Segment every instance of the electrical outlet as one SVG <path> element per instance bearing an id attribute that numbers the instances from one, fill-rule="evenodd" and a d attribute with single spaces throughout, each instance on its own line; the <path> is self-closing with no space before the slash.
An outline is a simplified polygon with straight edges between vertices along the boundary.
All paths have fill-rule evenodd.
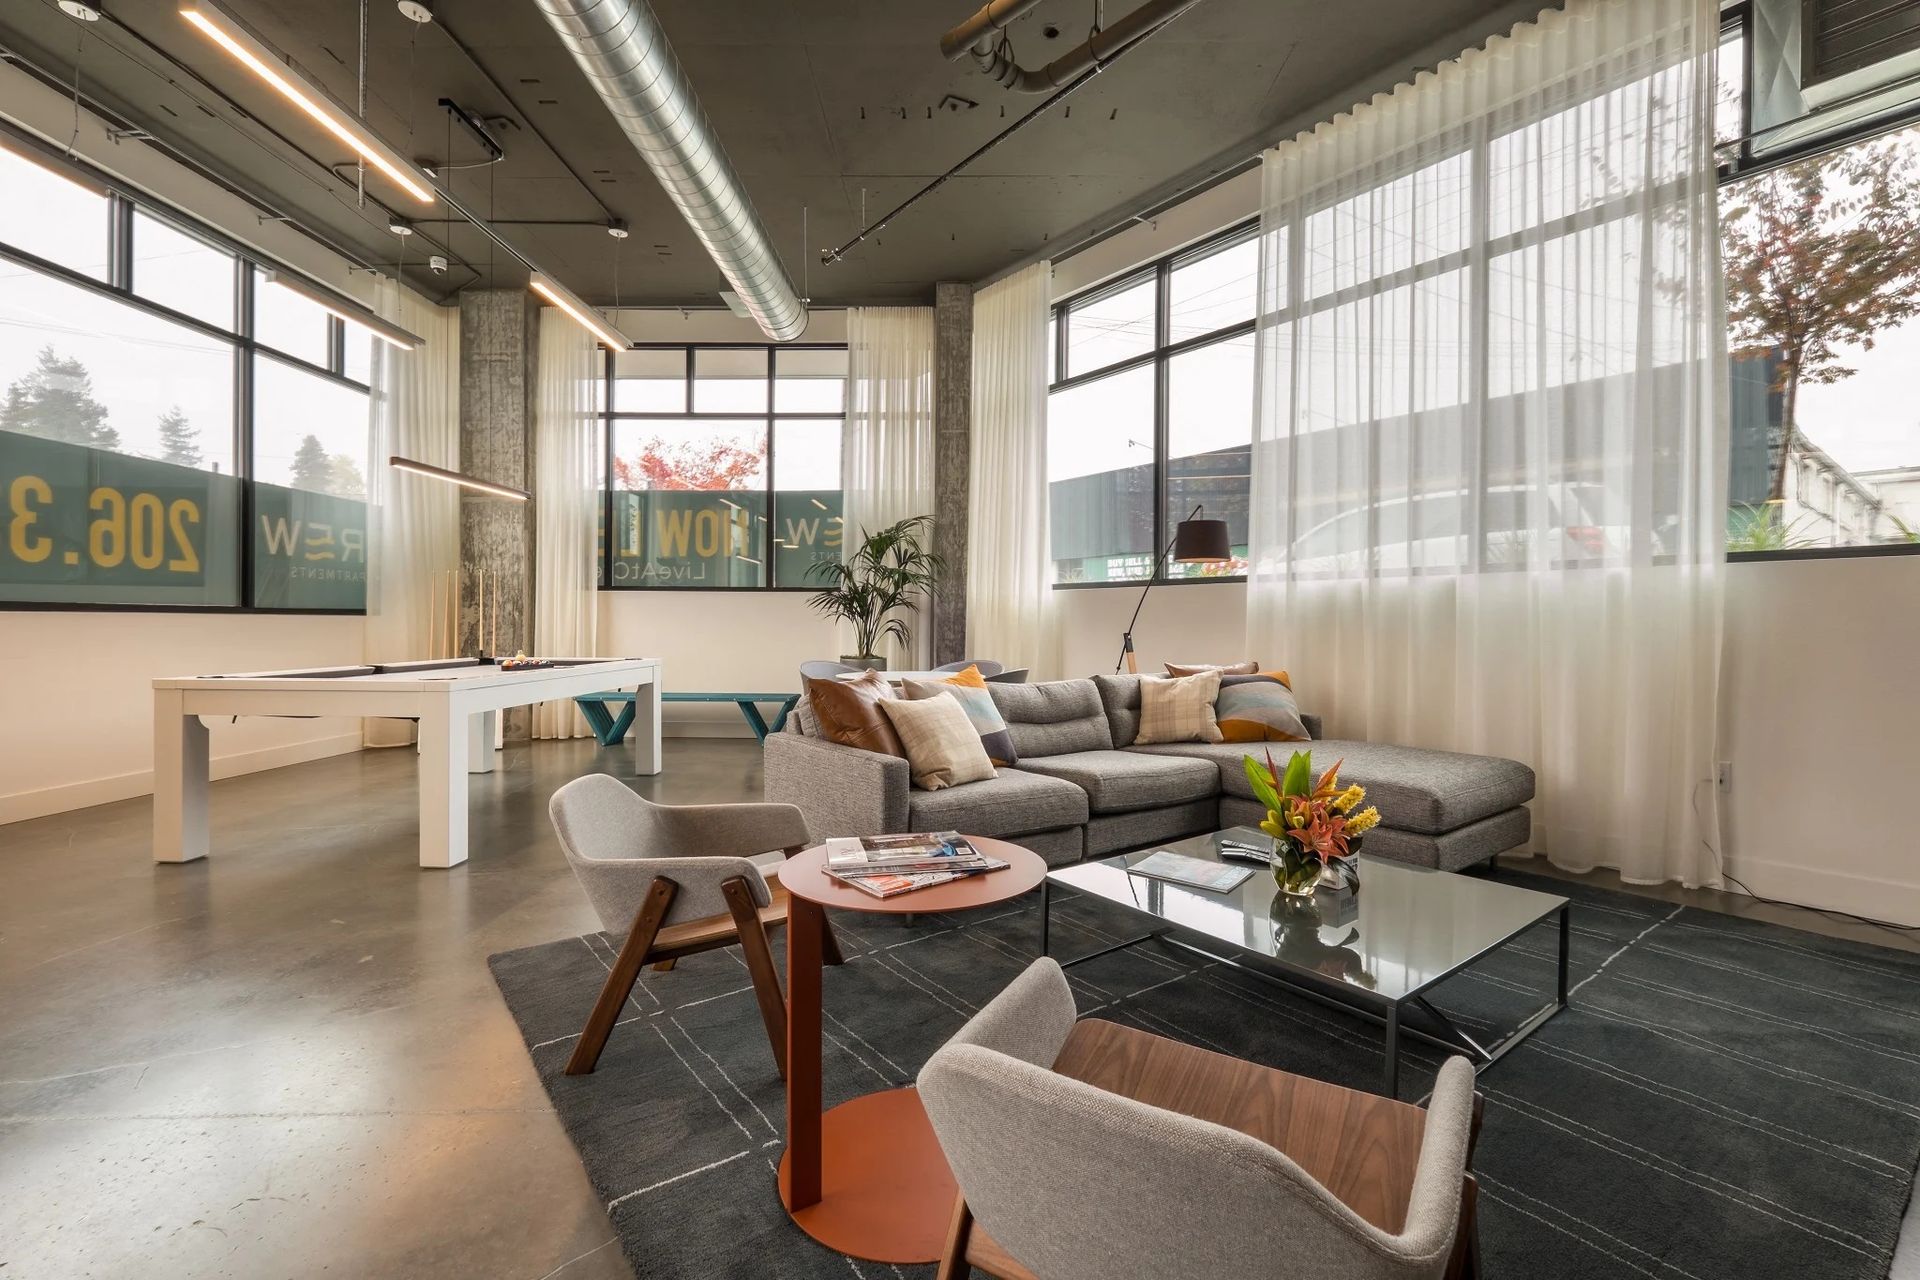
<path id="1" fill-rule="evenodd" d="M 1719 791 L 1723 793 L 1730 793 L 1732 786 L 1732 767 L 1730 761 L 1720 761 L 1717 767 L 1717 783 Z"/>

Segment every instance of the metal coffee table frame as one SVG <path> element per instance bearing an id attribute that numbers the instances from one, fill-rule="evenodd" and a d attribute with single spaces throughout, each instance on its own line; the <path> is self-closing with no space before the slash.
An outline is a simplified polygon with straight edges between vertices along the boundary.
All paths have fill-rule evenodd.
<path id="1" fill-rule="evenodd" d="M 1568 1006 L 1568 971 L 1571 903 L 1563 901 L 1561 906 L 1431 978 L 1418 988 L 1395 1000 L 1340 984 L 1314 981 L 1301 972 L 1276 963 L 1250 964 L 1173 936 L 1177 932 L 1196 932 L 1169 922 L 1138 936 L 1059 963 L 1065 969 L 1153 940 L 1260 977 L 1293 993 L 1384 1027 L 1384 1073 L 1382 1093 L 1398 1098 L 1401 1039 L 1411 1039 L 1469 1057 L 1476 1074 L 1495 1063 L 1530 1034 Z M 1554 914 L 1559 918 L 1556 997 L 1520 1022 L 1512 1032 L 1490 1045 L 1483 1045 L 1458 1027 L 1425 997 L 1427 991 L 1498 951 Z M 1041 883 L 1041 955 L 1050 955 L 1052 875 Z M 1090 898 L 1157 919 L 1150 913 L 1103 896 L 1072 890 Z M 1431 1020 L 1429 1027 L 1416 1026 L 1406 1018 L 1410 1010 Z"/>

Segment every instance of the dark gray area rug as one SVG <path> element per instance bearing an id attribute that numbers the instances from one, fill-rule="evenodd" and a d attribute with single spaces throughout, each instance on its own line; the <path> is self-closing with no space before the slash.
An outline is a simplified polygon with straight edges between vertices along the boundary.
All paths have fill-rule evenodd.
<path id="1" fill-rule="evenodd" d="M 1476 1164 L 1483 1188 L 1482 1235 L 1488 1276 L 1590 1280 L 1792 1276 L 1868 1280 L 1886 1277 L 1920 1153 L 1920 957 L 1562 882 L 1502 872 L 1503 878 L 1573 898 L 1573 1005 L 1480 1077 L 1488 1107 Z M 692 958 L 668 973 L 646 972 L 594 1075 L 570 1079 L 560 1073 L 614 954 L 605 937 L 593 934 L 493 956 L 490 963 L 543 1082 L 640 1277 L 931 1277 L 932 1269 L 855 1262 L 816 1245 L 786 1219 L 774 1187 L 783 1141 L 783 1096 L 743 967 L 733 949 Z M 825 974 L 827 1103 L 910 1082 L 923 1060 L 1038 953 L 1038 895 L 982 913 L 900 921 L 834 914 L 848 964 Z M 1262 1063 L 1362 1089 L 1379 1085 L 1378 1029 L 1232 969 L 1150 943 L 1069 970 L 1082 1011 Z M 1554 979 L 1555 944 L 1549 923 L 1445 984 L 1434 999 L 1469 1031 L 1496 1036 L 1542 1002 Z M 1138 931 L 1111 907 L 1057 893 L 1052 947 L 1059 957 L 1087 952 Z M 1438 1060 L 1417 1046 L 1403 1075 L 1403 1096 L 1417 1096 Z"/>

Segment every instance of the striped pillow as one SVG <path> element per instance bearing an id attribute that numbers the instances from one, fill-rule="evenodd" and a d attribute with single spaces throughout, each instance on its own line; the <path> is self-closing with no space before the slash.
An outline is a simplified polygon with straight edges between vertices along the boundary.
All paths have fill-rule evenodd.
<path id="1" fill-rule="evenodd" d="M 1223 741 L 1234 743 L 1248 743 L 1268 741 L 1306 741 L 1311 736 L 1303 724 L 1287 671 L 1279 671 L 1223 677 L 1214 710 Z"/>
<path id="2" fill-rule="evenodd" d="M 996 773 L 970 720 L 956 699 L 947 691 L 938 696 L 915 700 L 900 698 L 879 703 L 904 745 L 914 784 L 922 789 L 933 790 L 996 777 Z"/>
<path id="3" fill-rule="evenodd" d="M 1017 763 L 1018 755 L 1002 714 L 989 693 L 984 679 L 975 666 L 970 666 L 950 678 L 936 681 L 906 680 L 902 682 L 902 692 L 908 700 L 921 700 L 949 695 L 957 700 L 978 734 L 983 749 L 995 766 L 1010 766 Z"/>
<path id="4" fill-rule="evenodd" d="M 1222 741 L 1221 731 L 1216 722 L 1214 704 L 1223 678 L 1218 671 L 1206 671 L 1187 677 L 1145 677 L 1140 681 L 1141 713 L 1134 744 Z"/>

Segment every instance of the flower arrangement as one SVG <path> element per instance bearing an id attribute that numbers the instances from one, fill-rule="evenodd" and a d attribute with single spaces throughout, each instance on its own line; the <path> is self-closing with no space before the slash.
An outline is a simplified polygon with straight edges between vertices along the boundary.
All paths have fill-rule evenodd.
<path id="1" fill-rule="evenodd" d="M 1310 752 L 1294 752 L 1284 772 L 1277 770 L 1269 752 L 1263 762 L 1252 755 L 1244 756 L 1244 767 L 1256 798 L 1269 810 L 1260 828 L 1275 841 L 1274 872 L 1282 890 L 1295 894 L 1311 893 L 1323 870 L 1335 860 L 1356 855 L 1362 836 L 1381 822 L 1377 808 L 1364 807 L 1365 789 L 1357 784 L 1341 788 L 1337 776 L 1342 761 L 1315 777 Z"/>

